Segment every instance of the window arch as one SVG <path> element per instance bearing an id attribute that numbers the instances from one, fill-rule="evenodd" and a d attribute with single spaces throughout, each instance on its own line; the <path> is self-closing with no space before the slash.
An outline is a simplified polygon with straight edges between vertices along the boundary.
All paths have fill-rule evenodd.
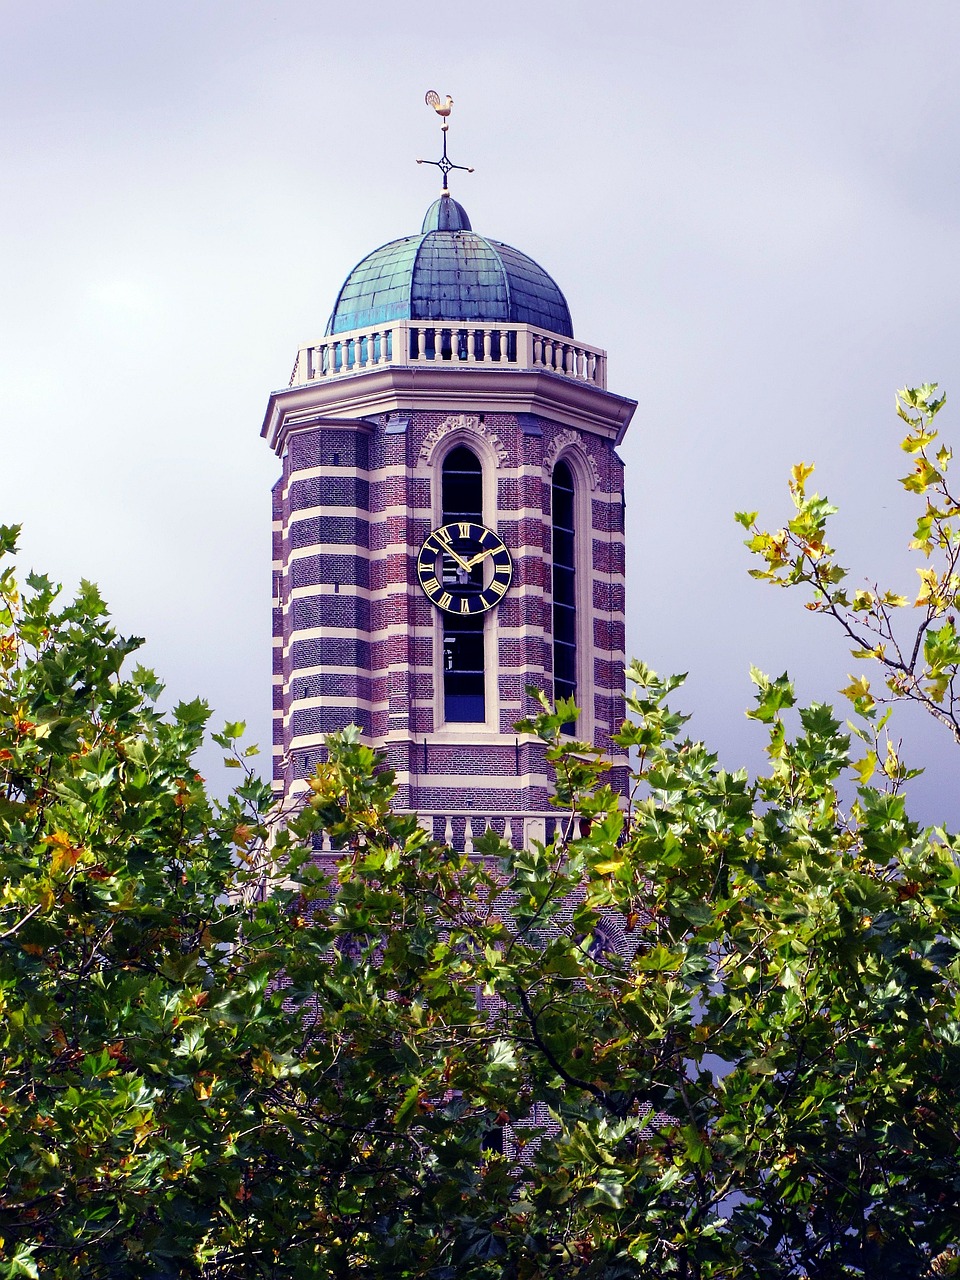
<path id="1" fill-rule="evenodd" d="M 483 509 L 483 480 L 481 463 L 473 451 L 461 444 L 453 448 L 443 459 L 441 474 L 441 498 L 442 518 L 444 523 L 458 519 L 467 519 L 482 523 Z"/>
<path id="2" fill-rule="evenodd" d="M 442 654 L 443 660 L 444 722 L 475 723 L 486 721 L 484 627 L 485 615 L 465 616 L 442 613 L 443 631 Z M 483 473 L 480 461 L 472 450 L 461 444 L 450 450 L 443 459 L 440 478 L 442 523 L 465 519 L 483 524 Z M 455 580 L 456 566 L 452 558 L 444 565 L 443 572 Z"/>
<path id="3" fill-rule="evenodd" d="M 567 462 L 560 460 L 553 470 L 551 497 L 552 529 L 553 645 L 554 699 L 577 696 L 577 672 L 578 668 L 577 637 L 575 530 L 575 491 L 573 475 Z M 564 730 L 571 731 L 573 725 L 565 725 Z"/>

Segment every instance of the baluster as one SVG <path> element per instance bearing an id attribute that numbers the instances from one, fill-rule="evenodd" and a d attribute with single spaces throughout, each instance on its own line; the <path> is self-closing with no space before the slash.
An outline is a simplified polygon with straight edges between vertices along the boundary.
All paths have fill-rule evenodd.
<path id="1" fill-rule="evenodd" d="M 534 336 L 533 345 L 533 362 L 534 366 L 540 366 L 543 362 L 543 355 L 544 345 L 543 340 L 539 334 Z"/>
<path id="2" fill-rule="evenodd" d="M 475 362 L 476 358 L 475 345 L 476 347 L 476 330 L 470 329 L 467 334 L 467 360 L 470 362 Z"/>
<path id="3" fill-rule="evenodd" d="M 544 339 L 544 364 L 548 369 L 553 369 L 554 365 L 554 343 L 549 339 Z"/>
<path id="4" fill-rule="evenodd" d="M 574 816 L 572 823 L 571 839 L 579 839 L 581 835 L 581 821 L 579 816 Z"/>
<path id="5" fill-rule="evenodd" d="M 492 330 L 488 329 L 483 329 L 483 357 L 485 361 L 490 361 L 492 357 Z"/>
<path id="6" fill-rule="evenodd" d="M 434 360 L 442 360 L 442 329 L 438 327 L 433 329 L 434 337 Z"/>
<path id="7" fill-rule="evenodd" d="M 504 827 L 503 838 L 506 843 L 512 846 L 513 842 L 513 830 L 512 819 L 509 815 L 505 818 Z"/>
<path id="8" fill-rule="evenodd" d="M 452 846 L 453 840 L 453 831 L 452 818 L 448 815 L 445 821 L 443 841 L 447 846 Z"/>
<path id="9" fill-rule="evenodd" d="M 417 358 L 421 360 L 426 359 L 426 332 L 425 328 L 421 326 L 417 332 L 418 349 Z"/>
<path id="10" fill-rule="evenodd" d="M 324 830 L 322 834 L 321 845 L 321 851 L 327 853 L 331 852 L 332 846 L 331 839 L 328 831 Z"/>
<path id="11" fill-rule="evenodd" d="M 572 373 L 573 367 L 573 348 L 568 344 L 564 344 L 563 351 L 563 370 L 566 375 Z"/>
<path id="12" fill-rule="evenodd" d="M 474 853 L 473 826 L 472 815 L 467 815 L 465 824 L 464 841 L 464 853 L 468 855 Z"/>
<path id="13" fill-rule="evenodd" d="M 576 348 L 576 357 L 575 374 L 578 379 L 583 379 L 584 363 L 584 356 L 585 354 L 582 349 Z"/>

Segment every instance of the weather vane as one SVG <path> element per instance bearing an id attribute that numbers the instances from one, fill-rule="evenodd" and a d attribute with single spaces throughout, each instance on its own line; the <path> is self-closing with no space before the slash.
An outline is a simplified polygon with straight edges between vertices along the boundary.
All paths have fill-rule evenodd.
<path id="1" fill-rule="evenodd" d="M 418 164 L 426 163 L 437 167 L 441 170 L 443 183 L 442 196 L 449 196 L 448 175 L 451 170 L 459 169 L 469 173 L 474 172 L 473 168 L 454 164 L 449 159 L 447 153 L 447 133 L 449 126 L 448 119 L 452 110 L 453 100 L 448 94 L 443 101 L 435 90 L 429 90 L 424 97 L 427 105 L 433 108 L 442 120 L 443 142 L 443 154 L 439 161 L 417 160 Z"/>

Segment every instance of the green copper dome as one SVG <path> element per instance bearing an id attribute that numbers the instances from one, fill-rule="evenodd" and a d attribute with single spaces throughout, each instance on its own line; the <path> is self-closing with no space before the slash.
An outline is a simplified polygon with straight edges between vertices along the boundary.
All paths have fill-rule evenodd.
<path id="1" fill-rule="evenodd" d="M 456 323 L 525 323 L 570 338 L 574 332 L 567 302 L 554 280 L 535 262 L 517 249 L 476 234 L 462 205 L 444 195 L 428 208 L 420 234 L 392 241 L 365 257 L 350 273 L 340 291 L 326 330 L 331 335 L 400 319 Z"/>

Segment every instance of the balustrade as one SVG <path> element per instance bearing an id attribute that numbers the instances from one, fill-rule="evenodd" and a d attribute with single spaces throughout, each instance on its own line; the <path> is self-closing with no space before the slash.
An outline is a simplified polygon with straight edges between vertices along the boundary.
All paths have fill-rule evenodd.
<path id="1" fill-rule="evenodd" d="M 515 848 L 522 848 L 533 840 L 548 841 L 558 832 L 571 839 L 580 836 L 580 818 L 555 810 L 517 815 L 479 811 L 433 811 L 419 810 L 418 815 L 421 825 L 431 838 L 439 840 L 468 855 L 475 853 L 477 843 L 485 832 L 491 828 Z"/>
<path id="2" fill-rule="evenodd" d="M 411 321 L 398 321 L 388 326 L 367 328 L 324 338 L 322 342 L 300 348 L 290 386 L 360 373 L 386 365 L 407 366 L 424 363 L 532 371 L 541 370 L 604 388 L 606 384 L 606 354 L 601 350 L 525 325 L 485 325 L 427 324 Z"/>
<path id="3" fill-rule="evenodd" d="M 421 825 L 429 836 L 469 855 L 475 854 L 477 841 L 490 827 L 515 848 L 523 848 L 531 840 L 548 841 L 559 832 L 567 838 L 576 839 L 581 833 L 581 823 L 579 817 L 555 810 L 521 815 L 494 814 L 472 811 L 431 811 L 419 810 L 418 815 Z M 337 851 L 327 831 L 318 833 L 316 848 L 321 854 L 334 855 Z"/>

